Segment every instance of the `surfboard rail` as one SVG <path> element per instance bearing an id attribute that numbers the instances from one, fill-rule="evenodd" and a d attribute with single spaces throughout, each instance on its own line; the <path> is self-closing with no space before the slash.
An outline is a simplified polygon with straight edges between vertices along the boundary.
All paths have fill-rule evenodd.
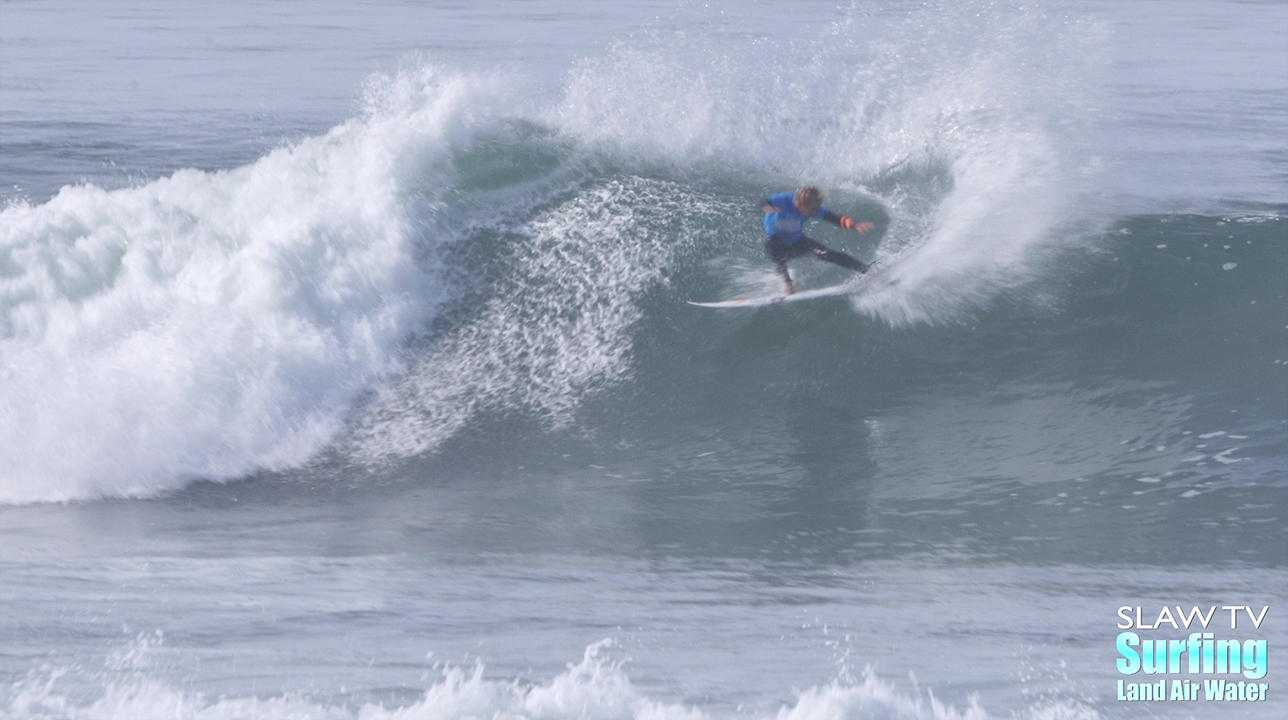
<path id="1" fill-rule="evenodd" d="M 714 308 L 760 307 L 774 304 L 796 302 L 825 297 L 830 297 L 851 294 L 859 291 L 863 283 L 859 280 L 816 289 L 797 292 L 789 295 L 780 294 L 768 296 L 746 298 L 724 301 L 706 302 L 686 301 L 691 305 Z"/>

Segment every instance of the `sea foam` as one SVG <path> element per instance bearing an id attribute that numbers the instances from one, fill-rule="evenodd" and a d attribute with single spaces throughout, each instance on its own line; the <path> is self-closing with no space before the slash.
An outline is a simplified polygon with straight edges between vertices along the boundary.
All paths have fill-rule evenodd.
<path id="1" fill-rule="evenodd" d="M 438 298 L 432 270 L 413 250 L 413 236 L 433 235 L 434 174 L 454 136 L 460 133 L 468 83 L 428 68 L 372 82 L 365 115 L 238 169 L 213 172 L 189 169 L 144 185 L 109 192 L 90 185 L 67 187 L 45 205 L 13 204 L 0 214 L 0 439 L 0 502 L 58 501 L 106 495 L 148 495 L 197 477 L 219 480 L 300 463 L 326 445 L 341 428 L 351 400 L 394 365 L 394 350 L 431 315 Z"/>
<path id="2" fill-rule="evenodd" d="M 795 702 L 731 713 L 657 698 L 633 684 L 612 639 L 588 645 L 580 662 L 569 663 L 565 671 L 545 681 L 488 677 L 484 664 L 476 663 L 472 668 L 440 665 L 441 678 L 404 703 L 354 702 L 343 694 L 325 699 L 292 692 L 270 697 L 215 697 L 179 690 L 153 676 L 148 654 L 162 639 L 144 636 L 132 649 L 120 654 L 107 669 L 86 674 L 79 668 L 41 668 L 8 690 L 7 707 L 0 707 L 0 716 L 65 720 L 142 720 L 182 717 L 209 720 L 350 720 L 469 720 L 477 718 L 508 718 L 512 720 L 714 720 L 726 717 L 747 717 L 757 720 L 980 720 L 990 717 L 974 697 L 961 709 L 920 691 L 907 695 L 868 669 L 862 679 L 842 678 L 797 692 Z M 1094 720 L 1101 716 L 1092 708 L 1068 699 L 1046 699 L 1027 707 L 1017 717 L 1039 720 Z M 72 682 L 78 686 L 75 692 L 66 692 Z"/>

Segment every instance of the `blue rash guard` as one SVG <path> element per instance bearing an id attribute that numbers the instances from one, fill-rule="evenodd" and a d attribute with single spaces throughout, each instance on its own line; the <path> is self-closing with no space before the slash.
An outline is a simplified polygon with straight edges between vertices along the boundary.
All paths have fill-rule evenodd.
<path id="1" fill-rule="evenodd" d="M 761 201 L 776 208 L 776 212 L 764 214 L 764 224 L 766 237 L 777 237 L 783 245 L 792 245 L 802 237 L 805 223 L 811 218 L 818 218 L 839 224 L 840 216 L 820 206 L 816 213 L 806 218 L 795 206 L 793 193 L 778 193 Z"/>

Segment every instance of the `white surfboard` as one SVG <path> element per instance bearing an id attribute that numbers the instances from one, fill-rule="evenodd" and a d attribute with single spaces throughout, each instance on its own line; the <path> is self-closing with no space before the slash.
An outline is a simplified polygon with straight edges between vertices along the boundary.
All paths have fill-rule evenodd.
<path id="1" fill-rule="evenodd" d="M 862 280 L 848 282 L 838 285 L 798 292 L 788 295 L 778 295 L 713 302 L 700 302 L 688 301 L 690 305 L 715 308 L 757 307 L 774 304 L 795 302 L 833 296 L 851 294 L 858 291 L 862 284 Z"/>

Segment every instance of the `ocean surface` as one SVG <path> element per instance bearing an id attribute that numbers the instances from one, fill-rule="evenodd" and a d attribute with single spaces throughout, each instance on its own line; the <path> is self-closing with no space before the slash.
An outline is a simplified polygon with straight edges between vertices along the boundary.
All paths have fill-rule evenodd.
<path id="1" fill-rule="evenodd" d="M 268 2 L 0 1 L 0 719 L 727 720 L 1278 718 L 1288 716 L 1288 35 L 1288 4 L 1276 1 L 829 2 L 512 0 Z M 792 263 L 798 289 L 853 282 L 850 295 L 753 310 L 712 310 L 687 304 L 778 291 L 763 250 L 759 198 L 808 183 L 825 188 L 828 208 L 877 224 L 866 236 L 815 223 L 811 235 L 876 266 L 863 280 L 811 259 Z M 1194 607 L 1216 614 L 1207 632 L 1244 643 L 1243 673 L 1123 674 L 1122 620 L 1144 639 L 1183 639 L 1199 627 L 1172 627 Z M 1268 683 L 1266 700 L 1121 700 L 1119 685 L 1162 681 Z"/>

